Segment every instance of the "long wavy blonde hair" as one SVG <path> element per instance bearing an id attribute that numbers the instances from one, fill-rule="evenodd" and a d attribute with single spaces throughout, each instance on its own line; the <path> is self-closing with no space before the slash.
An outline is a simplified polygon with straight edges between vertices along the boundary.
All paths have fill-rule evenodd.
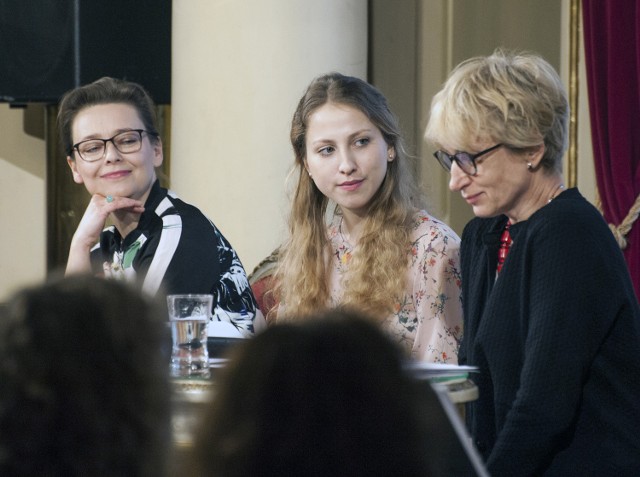
<path id="1" fill-rule="evenodd" d="M 390 110 L 384 96 L 375 87 L 358 78 L 332 73 L 314 79 L 300 100 L 292 120 L 290 137 L 295 155 L 295 162 L 292 177 L 297 175 L 297 185 L 294 190 L 289 221 L 289 237 L 280 250 L 279 265 L 276 275 L 276 297 L 283 304 L 277 321 L 306 316 L 329 306 L 329 263 L 331 255 L 326 222 L 328 198 L 322 194 L 305 170 L 306 138 L 309 117 L 316 109 L 329 102 L 357 108 L 380 130 L 385 140 L 395 151 L 395 160 L 389 162 L 385 178 L 369 206 L 362 233 L 343 281 L 342 305 L 353 305 L 366 312 L 382 318 L 392 313 L 394 305 L 404 293 L 408 261 L 410 225 L 415 211 L 424 207 L 423 197 L 415 182 L 397 118 Z M 277 318 L 270 315 L 269 321 Z"/>

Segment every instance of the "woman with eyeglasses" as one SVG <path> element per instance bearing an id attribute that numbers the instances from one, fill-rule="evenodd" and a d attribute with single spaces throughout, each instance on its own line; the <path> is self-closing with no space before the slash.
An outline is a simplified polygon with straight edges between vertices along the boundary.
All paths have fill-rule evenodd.
<path id="1" fill-rule="evenodd" d="M 59 133 L 75 183 L 84 185 L 92 197 L 71 242 L 66 272 L 70 274 L 93 272 L 111 278 L 137 281 L 148 294 L 175 293 L 214 294 L 214 319 L 230 322 L 245 336 L 251 335 L 264 319 L 258 309 L 244 269 L 235 251 L 214 224 L 195 207 L 182 201 L 172 192 L 160 187 L 155 170 L 163 161 L 162 141 L 156 127 L 155 105 L 143 87 L 135 83 L 106 77 L 66 93 L 60 103 L 58 118 Z M 104 228 L 108 218 L 112 225 Z"/>
<path id="2" fill-rule="evenodd" d="M 433 101 L 425 137 L 441 149 L 434 156 L 450 173 L 449 188 L 461 194 L 477 216 L 468 223 L 462 235 L 461 258 L 465 332 L 460 351 L 460 363 L 478 366 L 481 372 L 473 377 L 479 388 L 479 399 L 467 405 L 467 424 L 492 476 L 640 476 L 640 312 L 623 256 L 600 213 L 574 187 L 566 190 L 561 169 L 566 148 L 569 111 L 565 90 L 557 73 L 543 58 L 531 53 L 516 54 L 499 50 L 489 56 L 470 59 L 457 66 Z"/>
<path id="3" fill-rule="evenodd" d="M 375 317 L 379 325 L 416 359 L 435 362 L 456 363 L 462 322 L 459 271 L 459 238 L 449 227 L 426 212 L 421 195 L 414 181 L 409 157 L 406 151 L 397 119 L 390 110 L 384 95 L 361 79 L 334 73 L 315 78 L 301 98 L 292 120 L 291 135 L 297 179 L 289 221 L 289 237 L 279 255 L 279 267 L 275 280 L 279 287 L 280 306 L 277 310 L 277 322 L 295 320 L 338 305 L 351 305 Z"/>

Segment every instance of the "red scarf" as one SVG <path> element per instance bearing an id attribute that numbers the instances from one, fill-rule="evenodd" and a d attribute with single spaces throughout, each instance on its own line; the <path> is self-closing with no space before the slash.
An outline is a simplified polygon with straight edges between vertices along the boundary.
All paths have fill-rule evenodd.
<path id="1" fill-rule="evenodd" d="M 500 273 L 503 265 L 512 243 L 512 240 L 509 231 L 511 225 L 511 221 L 507 221 L 507 222 L 501 236 L 500 241 L 501 242 L 498 254 L 497 273 Z"/>

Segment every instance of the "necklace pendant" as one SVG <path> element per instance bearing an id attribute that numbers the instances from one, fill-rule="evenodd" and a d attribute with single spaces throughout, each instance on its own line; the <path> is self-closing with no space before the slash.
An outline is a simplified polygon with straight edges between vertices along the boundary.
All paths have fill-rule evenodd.
<path id="1" fill-rule="evenodd" d="M 554 191 L 554 192 L 550 198 L 549 198 L 547 203 L 549 203 L 553 201 L 558 195 L 559 193 L 565 189 L 564 183 L 563 185 L 562 183 L 558 185 Z"/>

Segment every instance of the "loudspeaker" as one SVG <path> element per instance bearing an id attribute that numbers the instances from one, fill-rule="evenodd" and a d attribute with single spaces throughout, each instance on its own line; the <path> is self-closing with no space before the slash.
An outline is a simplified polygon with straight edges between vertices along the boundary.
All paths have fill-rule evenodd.
<path id="1" fill-rule="evenodd" d="M 1 0 L 0 5 L 0 102 L 25 103 L 34 102 L 56 104 L 62 94 L 73 88 L 93 81 L 103 76 L 110 76 L 139 83 L 146 88 L 157 104 L 171 104 L 171 0 Z"/>

